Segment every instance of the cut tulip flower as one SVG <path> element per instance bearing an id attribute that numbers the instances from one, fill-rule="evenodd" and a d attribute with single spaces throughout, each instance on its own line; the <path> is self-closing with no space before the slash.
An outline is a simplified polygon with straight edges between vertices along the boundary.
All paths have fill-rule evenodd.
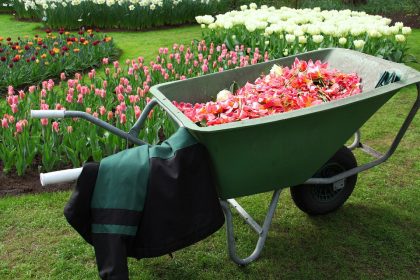
<path id="1" fill-rule="evenodd" d="M 191 104 L 182 102 L 178 103 L 174 101 L 175 106 L 194 122 L 202 126 L 209 126 L 243 120 L 252 119 L 299 109 L 350 96 L 357 94 L 361 92 L 360 78 L 355 73 L 347 74 L 340 72 L 335 69 L 329 69 L 327 63 L 323 63 L 319 61 L 314 62 L 310 60 L 307 62 L 296 59 L 291 68 L 274 65 L 269 75 L 262 76 L 253 83 L 248 83 L 234 93 L 224 90 L 218 93 L 217 100 L 204 103 Z"/>

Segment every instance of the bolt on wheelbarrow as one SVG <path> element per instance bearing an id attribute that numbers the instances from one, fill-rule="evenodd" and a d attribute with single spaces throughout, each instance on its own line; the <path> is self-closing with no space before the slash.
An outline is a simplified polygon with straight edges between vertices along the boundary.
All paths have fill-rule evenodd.
<path id="1" fill-rule="evenodd" d="M 245 265 L 257 259 L 262 251 L 279 198 L 281 190 L 287 187 L 291 187 L 292 198 L 299 208 L 309 214 L 324 214 L 338 209 L 351 195 L 357 180 L 357 174 L 383 163 L 394 153 L 420 106 L 420 72 L 406 66 L 354 51 L 343 49 L 323 49 L 254 65 L 186 80 L 161 84 L 150 88 L 154 98 L 145 108 L 130 132 L 125 132 L 84 112 L 72 111 L 33 111 L 31 116 L 40 118 L 55 117 L 83 118 L 137 145 L 147 144 L 137 138 L 147 116 L 154 106 L 159 105 L 178 126 L 186 128 L 208 150 L 221 205 L 226 218 L 228 247 L 230 258 L 239 265 Z M 290 66 L 296 58 L 303 60 L 320 60 L 345 73 L 356 72 L 362 79 L 363 92 L 357 95 L 302 109 L 256 119 L 246 120 L 209 127 L 200 127 L 187 118 L 172 102 L 204 102 L 214 99 L 217 92 L 229 87 L 234 80 L 239 86 L 269 71 L 273 65 Z M 368 119 L 401 89 L 411 85 L 417 85 L 417 98 L 387 152 L 383 154 L 362 143 L 359 130 Z M 235 209 L 245 221 L 259 236 L 255 249 L 247 258 L 240 258 L 236 252 L 231 207 Z M 263 225 L 259 225 L 234 198 L 261 193 L 274 191 Z M 77 178 L 81 169 L 40 174 L 43 184 L 66 181 Z M 358 166 L 352 150 L 358 148 L 375 158 L 371 162 Z M 355 133 L 355 140 L 349 147 L 344 146 L 346 142 Z M 394 82 L 395 74 L 401 79 Z M 393 73 L 389 77 L 383 73 Z"/>

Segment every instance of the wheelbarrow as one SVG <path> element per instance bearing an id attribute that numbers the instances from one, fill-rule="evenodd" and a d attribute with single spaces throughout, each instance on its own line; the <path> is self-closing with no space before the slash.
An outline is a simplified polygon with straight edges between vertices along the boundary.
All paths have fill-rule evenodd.
<path id="1" fill-rule="evenodd" d="M 250 66 L 181 81 L 170 82 L 154 86 L 150 91 L 154 97 L 144 109 L 141 115 L 129 132 L 125 132 L 84 112 L 74 111 L 32 111 L 32 118 L 83 118 L 137 145 L 148 144 L 137 138 L 149 112 L 158 104 L 178 126 L 187 128 L 194 137 L 208 149 L 222 208 L 226 217 L 228 249 L 230 257 L 238 265 L 245 265 L 257 259 L 262 251 L 282 188 L 290 187 L 293 200 L 300 209 L 312 215 L 329 213 L 339 208 L 350 196 L 355 186 L 358 173 L 367 170 L 384 162 L 393 154 L 417 112 L 420 104 L 420 72 L 401 64 L 392 62 L 351 50 L 330 48 L 319 50 L 266 62 Z M 219 91 L 229 87 L 233 81 L 242 85 L 269 71 L 273 65 L 291 66 L 296 57 L 301 60 L 320 60 L 345 73 L 356 72 L 362 79 L 363 93 L 349 97 L 298 110 L 260 118 L 207 127 L 200 127 L 194 123 L 173 105 L 172 101 L 193 103 L 211 101 Z M 417 86 L 417 98 L 387 152 L 382 154 L 362 143 L 359 128 L 399 90 L 413 84 Z M 259 236 L 255 249 L 248 257 L 240 258 L 236 252 L 231 207 L 235 209 L 245 221 Z M 241 206 L 234 198 L 252 195 L 270 191 L 274 192 L 263 224 L 259 225 Z M 76 180 L 82 169 L 74 169 L 49 173 L 40 175 L 42 184 Z M 358 148 L 375 158 L 371 162 L 358 166 L 351 150 Z M 397 82 L 386 84 L 385 71 L 396 72 L 401 79 Z M 346 141 L 355 135 L 354 142 L 349 146 L 344 146 Z M 382 80 L 377 83 L 382 74 Z"/>

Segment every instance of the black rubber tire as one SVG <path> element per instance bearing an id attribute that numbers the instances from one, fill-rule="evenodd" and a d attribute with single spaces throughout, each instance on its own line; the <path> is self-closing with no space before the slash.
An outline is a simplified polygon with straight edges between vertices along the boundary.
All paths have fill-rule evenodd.
<path id="1" fill-rule="evenodd" d="M 308 185 L 302 185 L 294 186 L 290 188 L 291 195 L 294 202 L 297 207 L 304 212 L 310 215 L 320 215 L 329 213 L 335 211 L 343 205 L 349 197 L 353 191 L 357 181 L 357 174 L 345 179 L 344 186 L 342 189 L 336 190 L 333 189 L 333 184 L 325 185 L 318 184 Z M 336 154 L 312 177 L 318 177 L 325 178 L 330 177 L 342 172 L 353 168 L 357 166 L 357 161 L 350 149 L 343 147 L 335 153 Z"/>

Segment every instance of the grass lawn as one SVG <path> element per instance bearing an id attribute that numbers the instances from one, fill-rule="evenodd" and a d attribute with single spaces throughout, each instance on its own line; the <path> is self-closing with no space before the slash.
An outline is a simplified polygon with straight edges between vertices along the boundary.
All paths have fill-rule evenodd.
<path id="1" fill-rule="evenodd" d="M 420 137 L 420 118 L 418 114 L 398 149 L 388 162 L 359 175 L 355 191 L 343 208 L 334 213 L 319 217 L 310 217 L 299 211 L 292 201 L 288 189 L 283 191 L 264 250 L 259 260 L 245 267 L 239 267 L 228 259 L 224 227 L 212 236 L 193 246 L 175 253 L 173 260 L 168 256 L 151 259 L 129 261 L 131 279 L 355 279 L 419 279 L 420 239 Z M 4 198 L 0 198 L 0 279 L 97 279 L 97 274 L 93 250 L 66 222 L 62 213 L 71 192 L 58 192 Z M 397 93 L 362 129 L 363 140 L 384 152 L 394 136 L 416 96 L 414 86 Z M 185 27 L 173 29 L 141 33 L 115 32 L 109 33 L 123 50 L 122 60 L 142 55 L 149 59 L 154 58 L 158 47 L 182 42 L 186 43 L 200 35 L 200 27 Z M 40 33 L 36 24 L 11 21 L 9 16 L 0 14 L 0 37 Z M 249 254 L 253 250 L 256 239 L 255 233 L 238 218 L 235 224 L 240 255 Z M 270 193 L 240 199 L 241 203 L 258 221 L 262 221 L 270 199 Z M 410 50 L 420 62 L 420 30 L 414 30 L 409 39 Z M 359 163 L 365 162 L 370 159 L 357 151 Z M 419 63 L 409 65 L 420 70 Z"/>

